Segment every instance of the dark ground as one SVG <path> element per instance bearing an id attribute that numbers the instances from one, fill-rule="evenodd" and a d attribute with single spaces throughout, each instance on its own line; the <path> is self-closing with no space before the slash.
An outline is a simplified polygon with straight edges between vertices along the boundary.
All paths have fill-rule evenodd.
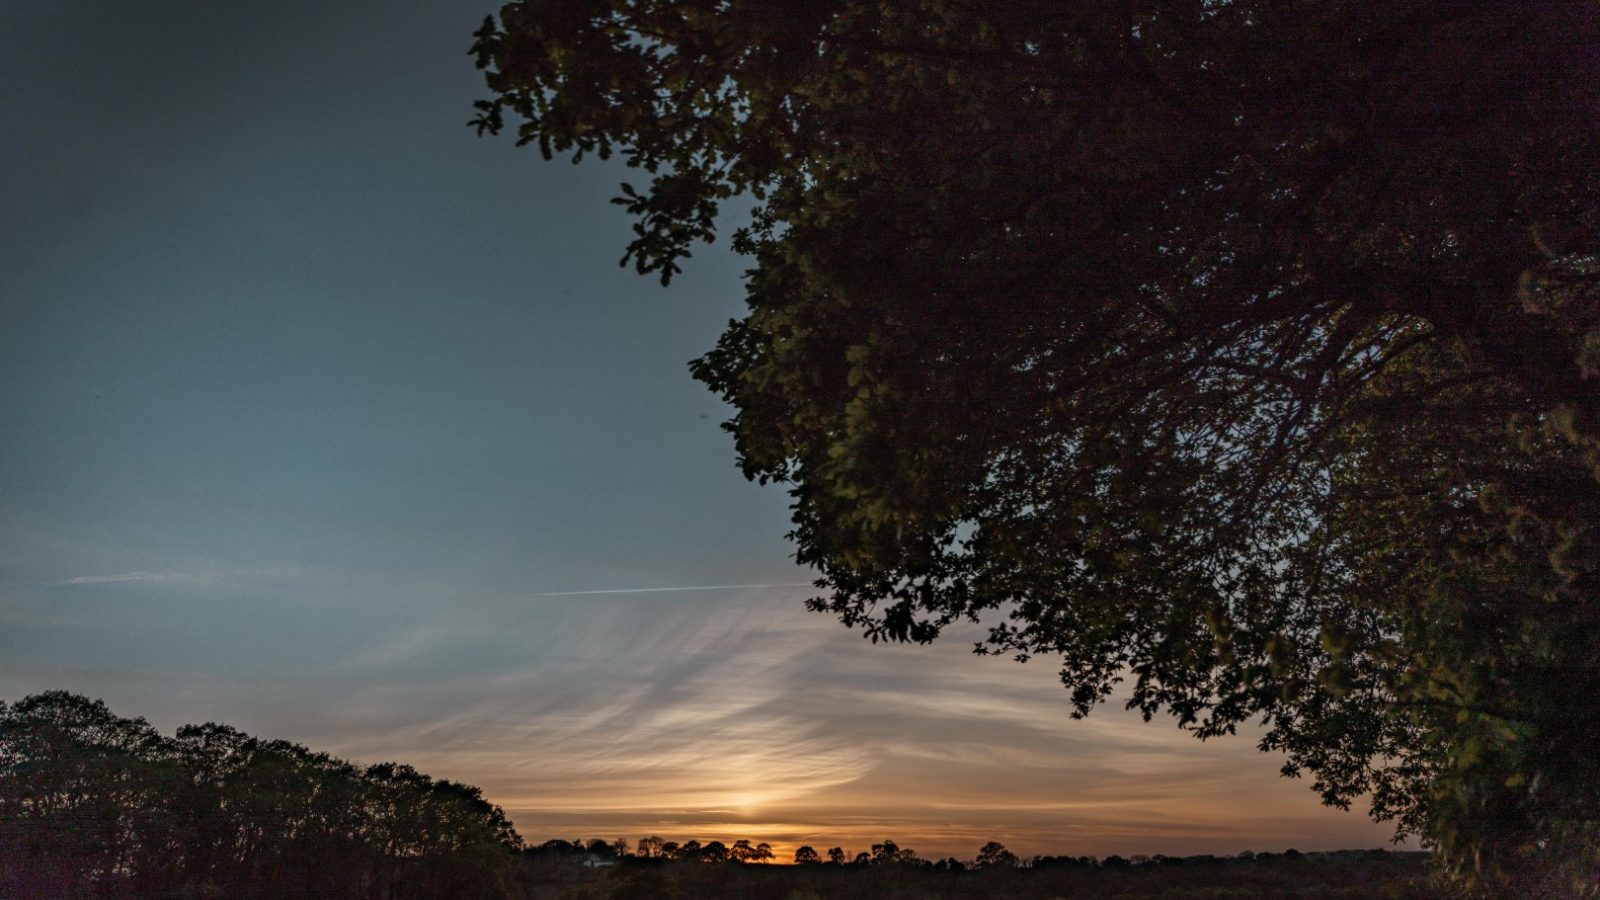
<path id="1" fill-rule="evenodd" d="M 1447 896 L 1434 885 L 1426 866 L 1427 854 L 1374 851 L 1347 851 L 1338 853 L 1264 856 L 1256 859 L 1193 859 L 1131 865 L 1065 864 L 955 872 L 901 865 L 865 866 L 796 866 L 715 864 L 631 860 L 614 866 L 590 870 L 567 858 L 532 858 L 525 860 L 519 874 L 524 895 L 541 900 L 721 900 L 1046 900 L 1090 898 L 1186 900 L 1238 898 L 1388 898 L 1406 900 Z"/>

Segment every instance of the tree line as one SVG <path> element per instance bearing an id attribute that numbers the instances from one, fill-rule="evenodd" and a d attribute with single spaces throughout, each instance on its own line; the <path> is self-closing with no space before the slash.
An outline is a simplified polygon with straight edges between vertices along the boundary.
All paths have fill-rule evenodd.
<path id="1" fill-rule="evenodd" d="M 183 726 L 168 738 L 143 719 L 117 717 L 103 702 L 63 691 L 49 691 L 0 707 L 0 897 L 81 897 L 223 896 L 237 898 L 340 897 L 397 899 L 430 897 L 497 898 L 511 895 L 520 838 L 500 808 L 485 800 L 477 787 L 432 778 L 406 765 L 388 762 L 363 767 L 285 740 L 265 740 L 216 723 Z"/>
<path id="2" fill-rule="evenodd" d="M 524 855 L 532 857 L 559 856 L 578 856 L 603 861 L 619 861 L 624 859 L 714 862 L 765 863 L 776 859 L 771 847 L 767 842 L 752 843 L 745 839 L 735 840 L 731 846 L 715 839 L 704 843 L 694 839 L 681 843 L 662 839 L 659 835 L 642 838 L 632 848 L 626 839 L 619 838 L 609 842 L 601 839 L 567 841 L 560 839 L 552 839 L 524 850 Z"/>
<path id="3" fill-rule="evenodd" d="M 1097 868 L 1112 869 L 1150 865 L 1168 866 L 1279 859 L 1294 861 L 1304 856 L 1293 848 L 1280 854 L 1245 851 L 1232 858 L 1208 854 L 1179 857 L 1157 854 L 1093 856 L 1049 855 L 1019 856 L 997 840 L 984 843 L 973 858 L 928 859 L 888 838 L 852 855 L 840 845 L 821 852 L 811 845 L 798 846 L 791 861 L 798 866 L 858 867 L 893 865 L 947 872 L 960 872 L 1002 868 Z M 770 863 L 777 859 L 769 843 L 739 839 L 730 845 L 716 839 L 703 843 L 695 838 L 679 843 L 653 834 L 632 844 L 627 839 L 552 839 L 524 848 L 523 857 L 530 859 L 575 859 L 588 862 L 654 864 L 672 861 L 707 863 Z"/>

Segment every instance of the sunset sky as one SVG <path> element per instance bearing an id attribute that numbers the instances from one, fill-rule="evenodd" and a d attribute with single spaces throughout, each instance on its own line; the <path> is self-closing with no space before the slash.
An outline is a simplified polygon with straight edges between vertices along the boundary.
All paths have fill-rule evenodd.
<path id="1" fill-rule="evenodd" d="M 740 261 L 719 247 L 699 252 L 669 290 L 617 266 L 630 224 L 608 201 L 627 169 L 542 162 L 536 151 L 474 136 L 465 124 L 483 89 L 465 49 L 489 5 L 451 2 L 23 2 L 0 3 L 0 420 L 0 699 L 58 687 L 90 695 L 164 729 L 212 719 L 367 762 L 395 759 L 484 788 L 532 843 L 555 837 L 769 840 L 785 857 L 800 843 L 857 850 L 888 837 L 927 856 L 971 856 L 991 838 L 1022 854 L 1197 853 L 1382 846 L 1391 829 L 1320 805 L 1306 782 L 1283 780 L 1249 735 L 1206 743 L 1110 706 L 1074 722 L 1052 663 L 975 657 L 962 633 L 931 647 L 876 646 L 804 607 L 809 576 L 789 558 L 785 493 L 744 482 L 718 423 L 728 412 L 686 372 L 741 307 Z"/>

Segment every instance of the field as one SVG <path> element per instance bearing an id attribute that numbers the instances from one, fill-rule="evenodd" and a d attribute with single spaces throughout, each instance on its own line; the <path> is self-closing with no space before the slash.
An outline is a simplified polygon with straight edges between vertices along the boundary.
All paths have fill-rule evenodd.
<path id="1" fill-rule="evenodd" d="M 1251 859 L 1195 858 L 1109 865 L 1073 860 L 1020 868 L 996 867 L 973 871 L 953 871 L 913 865 L 816 865 L 796 866 L 721 864 L 631 859 L 610 867 L 588 868 L 569 858 L 525 858 L 518 875 L 524 895 L 541 900 L 692 900 L 722 898 L 745 900 L 1043 900 L 1093 898 L 1185 900 L 1219 900 L 1267 898 L 1395 898 L 1430 898 L 1444 896 L 1430 881 L 1425 854 L 1350 850 L 1340 853 L 1267 855 Z"/>

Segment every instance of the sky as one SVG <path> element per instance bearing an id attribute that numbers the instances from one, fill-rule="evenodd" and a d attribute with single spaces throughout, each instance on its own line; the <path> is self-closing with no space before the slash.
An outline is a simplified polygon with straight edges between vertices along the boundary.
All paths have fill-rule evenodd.
<path id="1" fill-rule="evenodd" d="M 742 307 L 742 261 L 718 246 L 698 251 L 669 289 L 617 266 L 630 224 L 608 201 L 630 172 L 612 164 L 551 162 L 465 127 L 483 84 L 466 51 L 489 3 L 355 0 L 263 3 L 10 1 L 0 7 L 0 523 L 0 700 L 57 688 L 83 693 L 165 729 L 212 720 L 368 763 L 394 759 L 484 789 L 532 843 L 555 837 L 767 840 L 784 856 L 799 844 L 860 850 L 887 837 L 926 856 L 967 856 L 993 838 L 1022 854 L 1178 854 L 1383 846 L 1391 828 L 1320 804 L 1306 782 L 1283 779 L 1249 734 L 1205 742 L 1111 706 L 1075 722 L 1051 664 L 974 656 L 961 633 L 928 647 L 876 646 L 803 606 L 810 574 L 793 563 L 785 492 L 744 482 L 719 422 L 730 413 L 686 371 Z"/>

